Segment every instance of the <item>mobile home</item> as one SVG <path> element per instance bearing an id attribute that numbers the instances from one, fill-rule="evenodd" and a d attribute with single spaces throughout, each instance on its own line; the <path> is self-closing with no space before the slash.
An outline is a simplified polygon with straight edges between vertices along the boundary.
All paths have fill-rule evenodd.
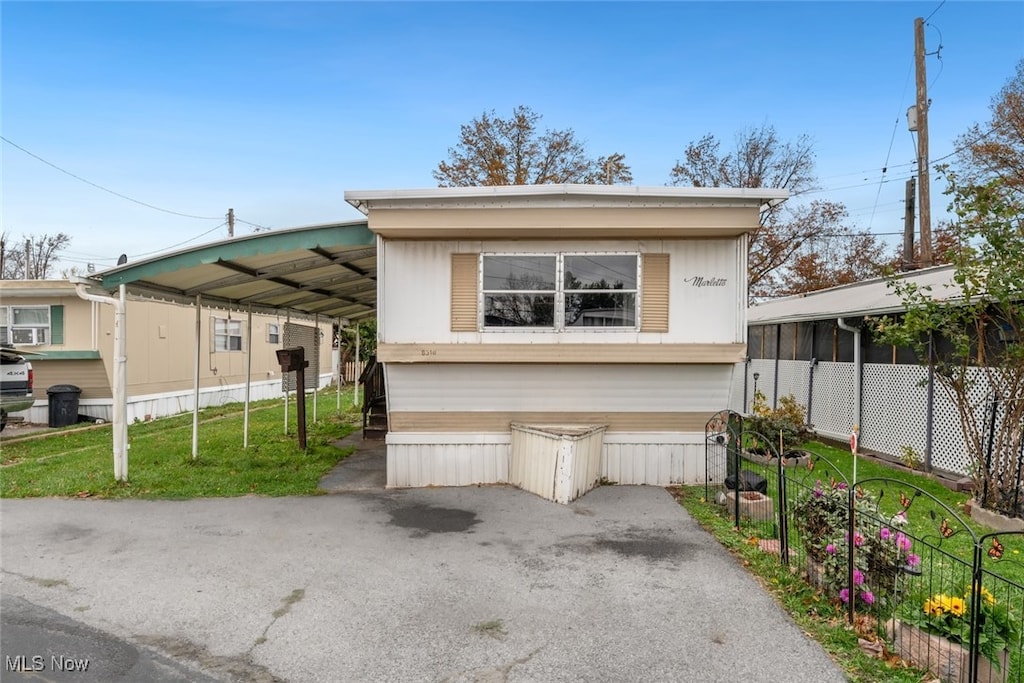
<path id="1" fill-rule="evenodd" d="M 747 234 L 759 225 L 760 211 L 787 198 L 784 190 L 558 185 L 345 192 L 346 200 L 367 215 L 368 227 L 376 235 L 378 267 L 378 360 L 383 366 L 387 413 L 387 479 L 390 487 L 512 482 L 537 476 L 516 458 L 532 459 L 529 435 L 587 434 L 597 464 L 583 456 L 579 466 L 611 481 L 627 484 L 697 483 L 704 478 L 704 426 L 709 416 L 729 405 L 735 367 L 746 355 Z"/>

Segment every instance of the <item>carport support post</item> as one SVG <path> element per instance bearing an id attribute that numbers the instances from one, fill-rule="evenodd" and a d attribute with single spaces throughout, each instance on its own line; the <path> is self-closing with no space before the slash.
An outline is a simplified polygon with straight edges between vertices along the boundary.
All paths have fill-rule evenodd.
<path id="1" fill-rule="evenodd" d="M 307 446 L 306 431 L 305 400 L 305 393 L 304 389 L 305 379 L 305 368 L 308 362 L 303 361 L 296 369 L 297 403 L 297 418 L 298 442 L 300 449 L 305 450 Z"/>
<path id="2" fill-rule="evenodd" d="M 314 387 L 313 420 L 315 424 L 317 422 L 318 408 L 319 375 L 315 378 Z M 315 340 L 319 338 L 320 331 L 319 326 L 319 314 L 315 312 L 314 317 Z M 320 344 L 314 343 L 314 349 L 318 355 L 316 367 L 319 369 Z M 303 393 L 303 401 L 305 400 L 305 396 Z"/>
<path id="3" fill-rule="evenodd" d="M 284 434 L 288 435 L 288 382 L 287 373 L 282 373 L 282 381 L 284 392 Z M 286 331 L 290 324 L 290 308 L 286 313 Z M 287 338 L 285 343 L 287 344 Z"/>
<path id="4" fill-rule="evenodd" d="M 196 295 L 195 345 L 194 384 L 194 400 L 192 434 L 192 459 L 195 460 L 198 455 L 198 431 L 200 375 L 201 351 L 200 340 L 201 342 L 201 318 L 202 312 L 201 293 Z"/>
<path id="5" fill-rule="evenodd" d="M 342 319 L 338 318 L 337 324 L 338 336 L 337 334 L 338 343 L 338 347 L 336 373 L 337 380 L 336 393 L 336 413 L 340 415 L 341 409 L 341 391 L 343 374 L 342 351 L 341 341 L 342 335 Z M 332 341 L 332 350 L 333 348 L 333 339 Z"/>
<path id="6" fill-rule="evenodd" d="M 356 343 L 355 366 L 356 372 L 361 374 L 360 365 L 360 325 L 357 321 L 355 329 L 356 333 Z M 357 378 L 354 384 L 354 392 L 353 405 L 357 406 L 359 402 L 359 381 Z"/>
<path id="7" fill-rule="evenodd" d="M 115 307 L 115 364 L 113 445 L 115 464 L 115 479 L 127 482 L 128 476 L 127 404 L 126 343 L 126 284 L 120 284 L 118 303 Z"/>
<path id="8" fill-rule="evenodd" d="M 76 283 L 76 294 L 83 300 L 110 305 L 115 307 L 114 346 L 113 401 L 112 412 L 113 424 L 112 443 L 114 476 L 117 481 L 127 481 L 127 415 L 126 400 L 127 396 L 126 379 L 126 327 L 125 323 L 126 303 L 126 285 L 122 284 L 119 288 L 119 298 L 88 294 L 83 283 Z"/>
<path id="9" fill-rule="evenodd" d="M 252 343 L 252 305 L 250 301 L 248 306 L 247 315 L 247 340 L 246 344 L 247 354 L 247 365 L 244 406 L 243 443 L 243 448 L 248 448 L 249 432 L 249 418 L 252 363 L 253 350 Z"/>

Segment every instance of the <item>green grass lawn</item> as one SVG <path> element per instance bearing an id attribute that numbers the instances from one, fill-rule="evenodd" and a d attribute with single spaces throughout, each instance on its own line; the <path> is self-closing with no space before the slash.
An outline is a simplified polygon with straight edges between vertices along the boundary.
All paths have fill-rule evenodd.
<path id="1" fill-rule="evenodd" d="M 307 395 L 307 450 L 299 450 L 296 434 L 296 414 L 294 397 L 289 404 L 289 435 L 284 434 L 284 400 L 276 399 L 250 404 L 249 448 L 243 448 L 243 404 L 235 403 L 200 411 L 198 458 L 192 459 L 192 413 L 129 425 L 128 482 L 116 482 L 113 477 L 112 427 L 66 429 L 43 436 L 0 441 L 0 497 L 25 497 L 182 498 L 214 496 L 265 495 L 271 496 L 316 494 L 319 479 L 352 451 L 331 445 L 360 426 L 360 413 L 352 404 L 352 388 L 342 392 L 340 413 L 337 409 L 337 390 L 325 390 L 316 397 L 318 422 L 313 422 L 313 394 Z"/>

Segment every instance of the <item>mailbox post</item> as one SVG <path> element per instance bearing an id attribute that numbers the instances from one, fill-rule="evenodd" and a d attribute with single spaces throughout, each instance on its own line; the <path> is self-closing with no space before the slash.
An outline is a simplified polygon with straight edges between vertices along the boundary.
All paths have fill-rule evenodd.
<path id="1" fill-rule="evenodd" d="M 304 370 L 310 363 L 304 359 L 304 347 L 299 346 L 280 349 L 276 351 L 277 358 L 283 373 L 296 372 L 297 408 L 298 436 L 299 448 L 306 450 L 306 422 L 305 411 Z"/>

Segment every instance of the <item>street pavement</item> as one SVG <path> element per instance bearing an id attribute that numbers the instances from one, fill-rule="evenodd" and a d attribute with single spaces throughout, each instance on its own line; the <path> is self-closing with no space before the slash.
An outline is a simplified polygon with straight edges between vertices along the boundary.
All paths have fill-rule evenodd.
<path id="1" fill-rule="evenodd" d="M 32 499 L 0 501 L 0 547 L 3 680 L 17 680 L 10 669 L 39 657 L 45 664 L 27 680 L 124 681 L 442 681 L 450 683 L 516 681 L 682 681 L 839 682 L 847 679 L 816 642 L 809 639 L 745 570 L 660 487 L 603 486 L 565 507 L 506 485 L 385 491 L 378 489 L 302 498 L 244 498 L 177 501 Z M 89 670 L 60 679 L 51 664 L 53 657 L 90 658 Z"/>

